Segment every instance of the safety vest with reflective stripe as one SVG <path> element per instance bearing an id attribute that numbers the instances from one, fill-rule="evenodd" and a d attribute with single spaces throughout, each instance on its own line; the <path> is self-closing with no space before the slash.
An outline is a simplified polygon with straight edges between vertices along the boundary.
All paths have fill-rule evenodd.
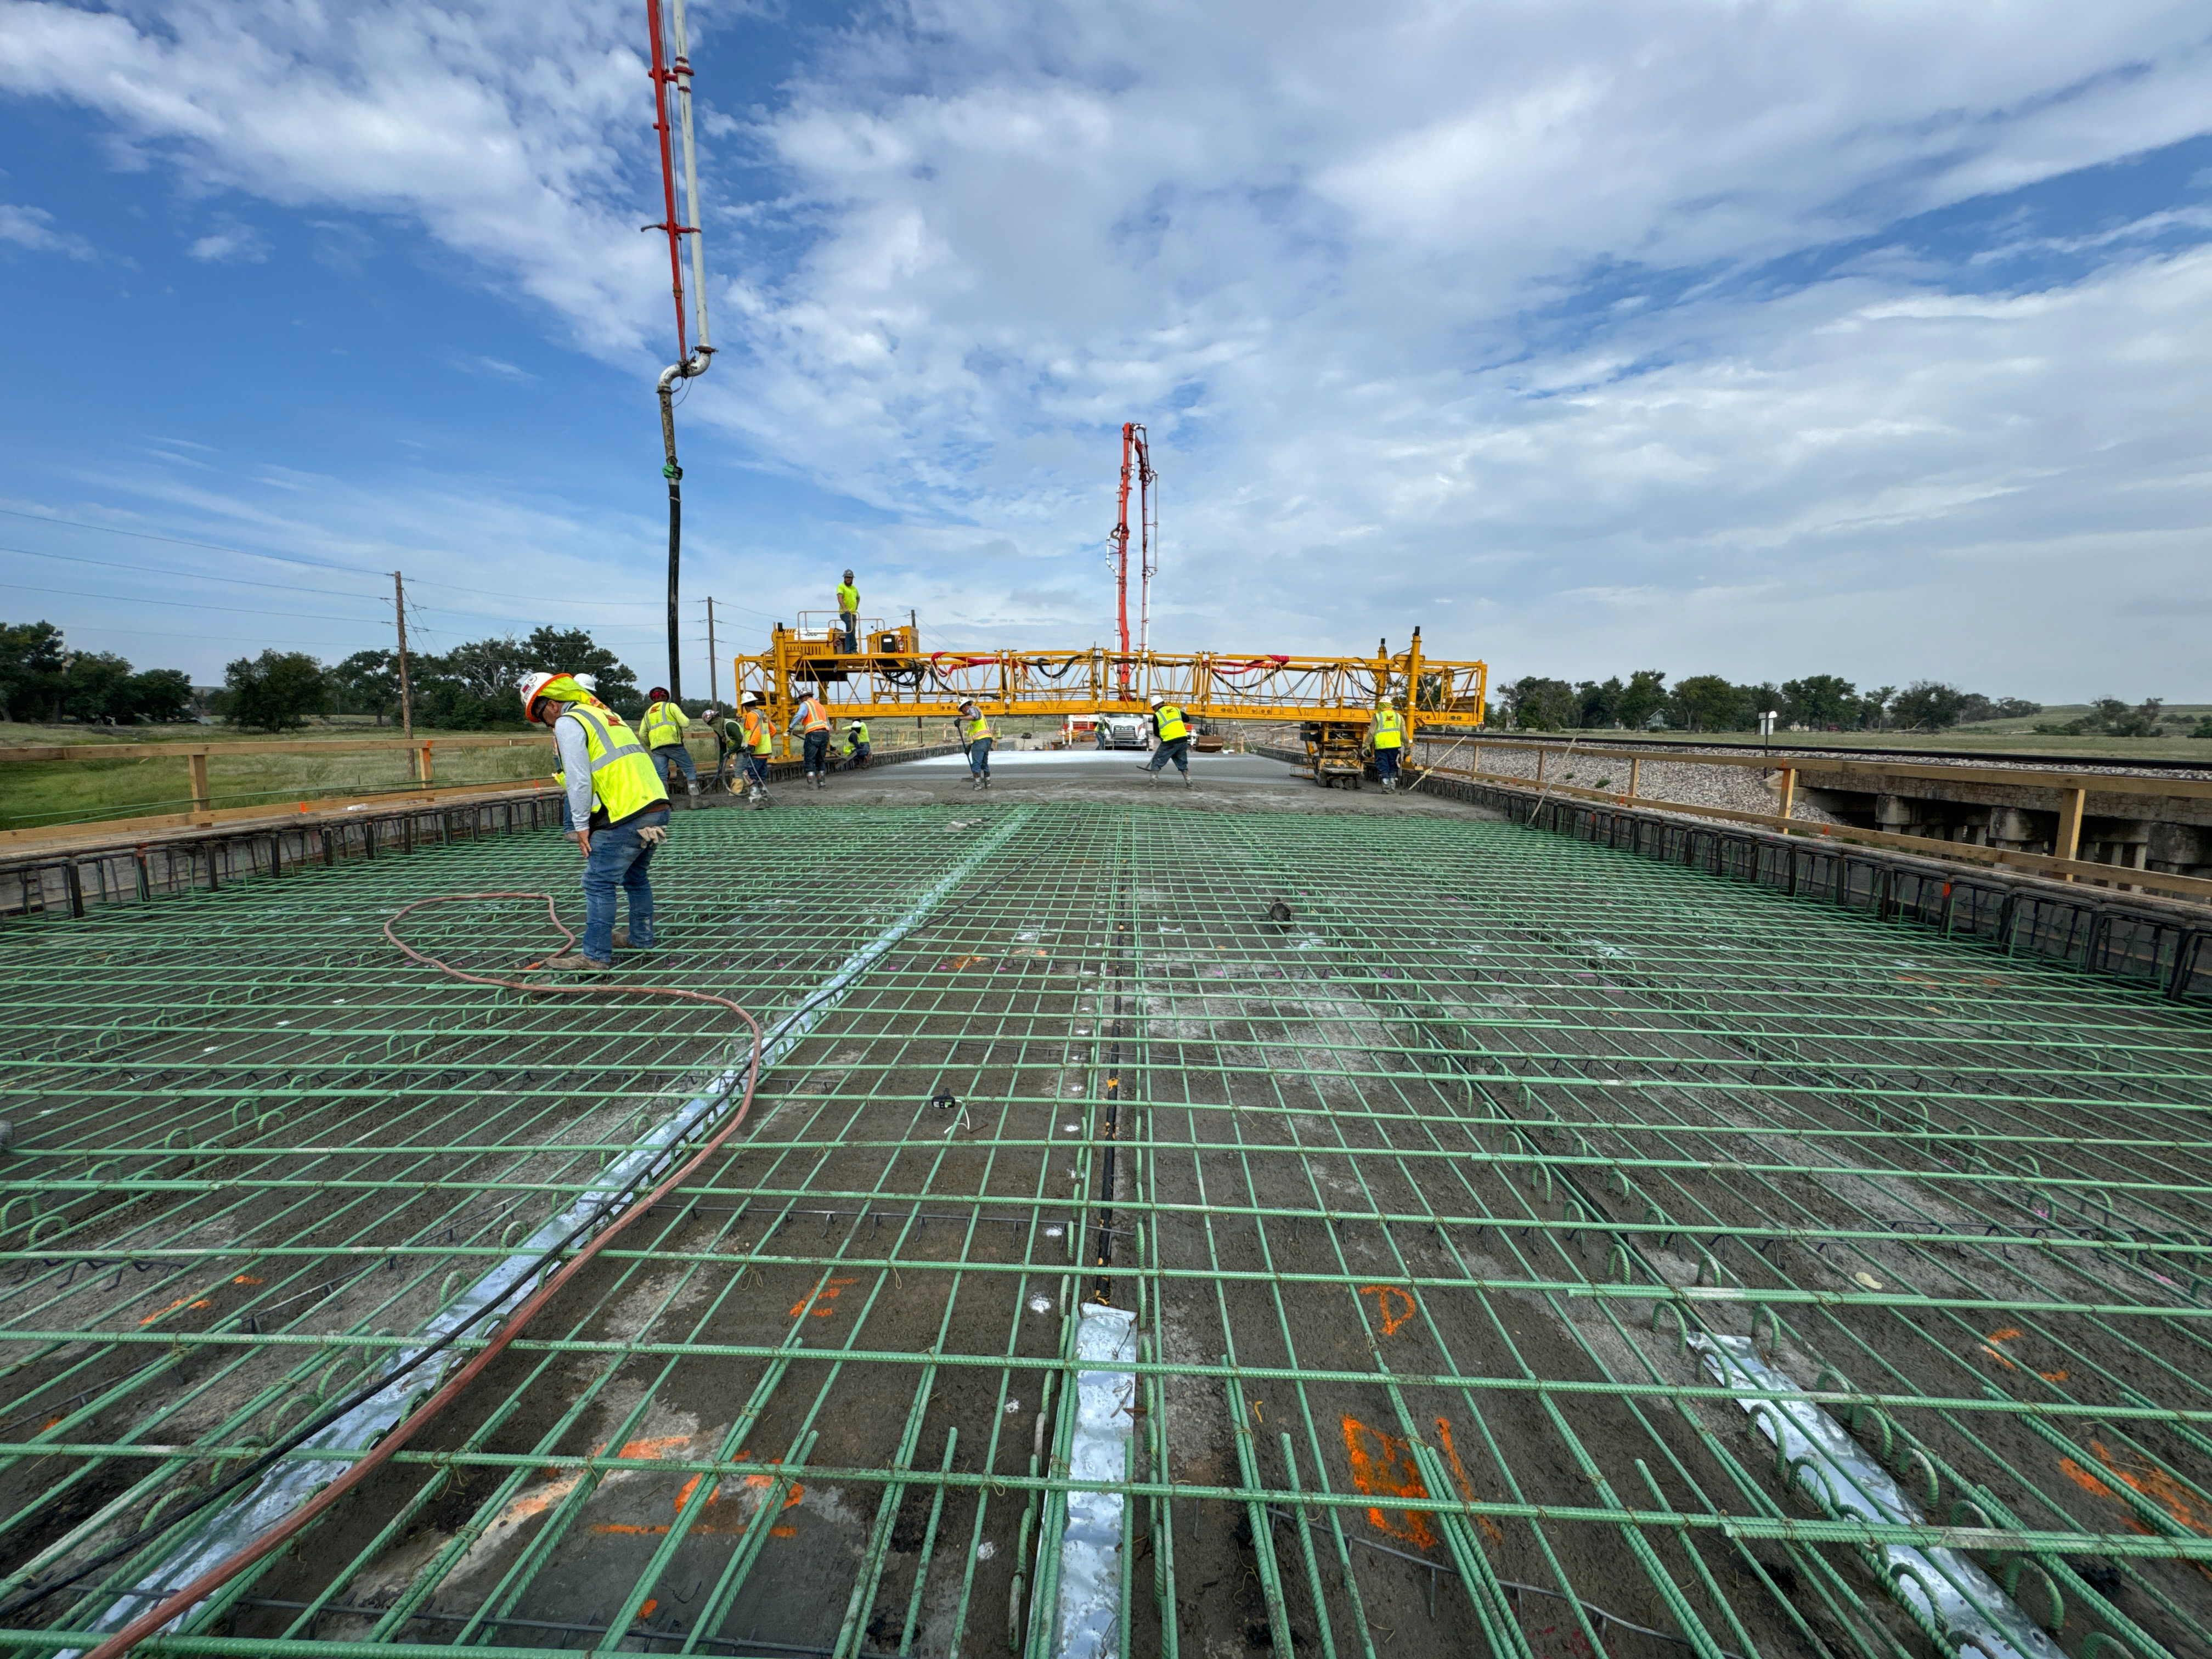
<path id="1" fill-rule="evenodd" d="M 1158 734 L 1164 743 L 1188 736 L 1188 730 L 1182 710 L 1173 703 L 1164 703 L 1155 712 L 1158 725 Z"/>
<path id="2" fill-rule="evenodd" d="M 837 604 L 841 613 L 855 613 L 859 611 L 860 600 L 856 587 L 841 583 L 836 589 Z"/>
<path id="3" fill-rule="evenodd" d="M 667 793 L 647 750 L 627 726 L 611 711 L 570 703 L 562 718 L 577 720 L 585 732 L 591 764 L 594 815 L 604 811 L 609 823 L 618 823 L 641 811 L 668 803 Z"/>
<path id="4" fill-rule="evenodd" d="M 867 726 L 864 720 L 856 720 L 848 725 L 848 743 L 854 747 L 869 745 L 870 738 Z"/>
<path id="5" fill-rule="evenodd" d="M 1375 711 L 1372 739 L 1372 744 L 1376 749 L 1395 748 L 1403 745 L 1403 720 L 1397 710 L 1387 705 Z"/>
<path id="6" fill-rule="evenodd" d="M 827 729 L 831 722 L 824 706 L 819 699 L 810 696 L 798 705 L 794 717 L 801 731 L 808 733 Z"/>
<path id="7" fill-rule="evenodd" d="M 966 743 L 972 744 L 980 739 L 990 738 L 993 734 L 987 717 L 979 711 L 977 714 L 972 720 L 964 721 L 963 726 Z"/>
<path id="8" fill-rule="evenodd" d="M 670 701 L 653 703 L 646 713 L 641 727 L 647 745 L 654 749 L 684 743 L 688 718 L 679 706 Z"/>
<path id="9" fill-rule="evenodd" d="M 742 719 L 746 747 L 753 753 L 764 756 L 771 753 L 774 736 L 772 725 L 764 715 L 757 709 L 744 710 Z"/>

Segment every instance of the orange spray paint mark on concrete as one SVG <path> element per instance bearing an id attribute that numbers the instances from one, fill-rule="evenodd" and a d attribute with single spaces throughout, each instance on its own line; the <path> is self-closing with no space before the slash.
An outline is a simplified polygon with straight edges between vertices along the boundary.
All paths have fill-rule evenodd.
<path id="1" fill-rule="evenodd" d="M 204 1309 L 211 1304 L 208 1298 L 192 1300 L 179 1298 L 162 1309 L 138 1322 L 142 1327 L 151 1323 L 170 1313 L 181 1308 Z"/>
<path id="2" fill-rule="evenodd" d="M 1430 1495 L 1419 1475 L 1408 1442 L 1362 1423 L 1347 1414 L 1341 1420 L 1352 1483 L 1364 1495 L 1425 1499 Z M 1428 1517 L 1424 1512 L 1403 1510 L 1388 1510 L 1377 1505 L 1367 1510 L 1370 1523 L 1386 1534 L 1426 1550 L 1437 1541 Z M 1399 1518 L 1395 1524 L 1388 1516 L 1395 1515 Z"/>
<path id="3" fill-rule="evenodd" d="M 2177 1523 L 2202 1535 L 2212 1536 L 2212 1526 L 2200 1511 L 2203 1497 L 2147 1461 L 2114 1451 L 2094 1438 L 2088 1443 L 2107 1474 L 2159 1506 Z M 2105 1481 L 2069 1458 L 2060 1459 L 2059 1470 L 2084 1491 L 2117 1504 L 2124 1503 Z M 2131 1514 L 2124 1517 L 2124 1524 L 2131 1531 L 2148 1534 L 2151 1529 Z M 2212 1566 L 2192 1560 L 2189 1565 L 2209 1579 L 2212 1579 Z"/>
<path id="4" fill-rule="evenodd" d="M 857 1282 L 855 1278 L 825 1279 L 813 1297 L 812 1316 L 828 1319 L 834 1313 L 833 1303 L 843 1288 Z M 796 1318 L 809 1311 L 807 1299 L 803 1297 L 789 1310 L 789 1317 Z"/>
<path id="5" fill-rule="evenodd" d="M 1475 1499 L 1471 1482 L 1455 1450 L 1449 1419 L 1439 1416 L 1435 1421 L 1442 1445 L 1455 1482 L 1464 1499 L 1471 1504 Z M 1489 1516 L 1479 1516 L 1475 1518 L 1486 1540 L 1495 1547 L 1502 1547 L 1504 1541 L 1502 1530 Z"/>
<path id="6" fill-rule="evenodd" d="M 1399 1286 L 1378 1284 L 1361 1286 L 1358 1294 L 1375 1296 L 1384 1336 L 1392 1335 L 1413 1317 L 1417 1305 L 1411 1293 Z M 1393 1297 L 1402 1308 L 1402 1311 L 1393 1312 Z"/>
<path id="7" fill-rule="evenodd" d="M 651 1617 L 657 1609 L 659 1604 L 656 1598 L 648 1598 L 639 1609 L 637 1618 L 643 1619 Z"/>

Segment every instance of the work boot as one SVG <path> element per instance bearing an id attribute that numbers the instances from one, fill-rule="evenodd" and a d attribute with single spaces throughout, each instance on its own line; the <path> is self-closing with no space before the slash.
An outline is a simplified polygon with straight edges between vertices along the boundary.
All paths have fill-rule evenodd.
<path id="1" fill-rule="evenodd" d="M 1191 787 L 1192 781 L 1189 774 L 1184 773 L 1182 778 L 1182 784 L 1187 788 Z"/>
<path id="2" fill-rule="evenodd" d="M 981 782 L 984 788 L 988 790 L 991 783 L 991 775 L 987 771 L 982 776 Z"/>
<path id="3" fill-rule="evenodd" d="M 1155 784 L 1158 781 L 1159 775 L 1157 769 L 1147 768 L 1148 783 Z"/>
<path id="4" fill-rule="evenodd" d="M 625 927 L 617 927 L 612 933 L 612 945 L 618 949 L 633 949 L 629 929 Z M 648 939 L 634 947 L 641 951 L 655 950 L 656 946 L 653 940 Z"/>
<path id="5" fill-rule="evenodd" d="M 568 971 L 582 971 L 599 972 L 609 970 L 612 966 L 611 961 L 599 961 L 589 957 L 579 951 L 569 951 L 546 958 L 540 965 L 545 969 Z"/>

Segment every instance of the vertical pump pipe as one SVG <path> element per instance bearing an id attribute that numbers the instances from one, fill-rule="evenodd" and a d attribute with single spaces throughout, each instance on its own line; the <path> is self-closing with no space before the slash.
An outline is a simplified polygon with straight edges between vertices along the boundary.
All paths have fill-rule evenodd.
<path id="1" fill-rule="evenodd" d="M 709 340 L 702 241 L 700 233 L 684 0 L 671 0 L 675 47 L 672 61 L 665 52 L 661 0 L 646 0 L 651 51 L 650 64 L 656 107 L 655 121 L 664 183 L 664 221 L 643 228 L 664 230 L 669 244 L 672 290 L 678 333 L 678 361 L 661 372 L 658 383 L 669 507 L 669 539 L 667 592 L 668 684 L 672 696 L 681 698 L 679 594 L 682 469 L 678 459 L 673 418 L 673 392 L 676 382 L 705 373 L 714 351 Z M 673 94 L 680 128 L 688 223 L 678 217 L 669 106 Z M 688 342 L 681 238 L 691 236 L 692 296 L 697 320 L 696 349 Z"/>

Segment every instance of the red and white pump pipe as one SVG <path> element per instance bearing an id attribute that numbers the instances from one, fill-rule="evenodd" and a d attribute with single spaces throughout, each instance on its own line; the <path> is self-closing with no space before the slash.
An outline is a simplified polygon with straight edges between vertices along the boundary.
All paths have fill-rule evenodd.
<path id="1" fill-rule="evenodd" d="M 672 696 L 681 698 L 679 604 L 682 470 L 678 459 L 673 418 L 673 390 L 678 381 L 704 374 L 712 358 L 699 210 L 684 0 L 670 0 L 669 19 L 673 29 L 673 58 L 665 52 L 662 0 L 645 0 L 651 44 L 650 71 L 656 106 L 655 123 L 664 184 L 664 221 L 642 228 L 664 230 L 668 241 L 678 343 L 678 362 L 661 372 L 658 383 L 669 507 L 667 612 L 669 661 L 666 683 Z M 681 138 L 686 220 L 678 219 L 670 114 L 672 98 Z M 696 347 L 688 342 L 682 238 L 690 237 L 691 296 L 696 319 Z"/>

